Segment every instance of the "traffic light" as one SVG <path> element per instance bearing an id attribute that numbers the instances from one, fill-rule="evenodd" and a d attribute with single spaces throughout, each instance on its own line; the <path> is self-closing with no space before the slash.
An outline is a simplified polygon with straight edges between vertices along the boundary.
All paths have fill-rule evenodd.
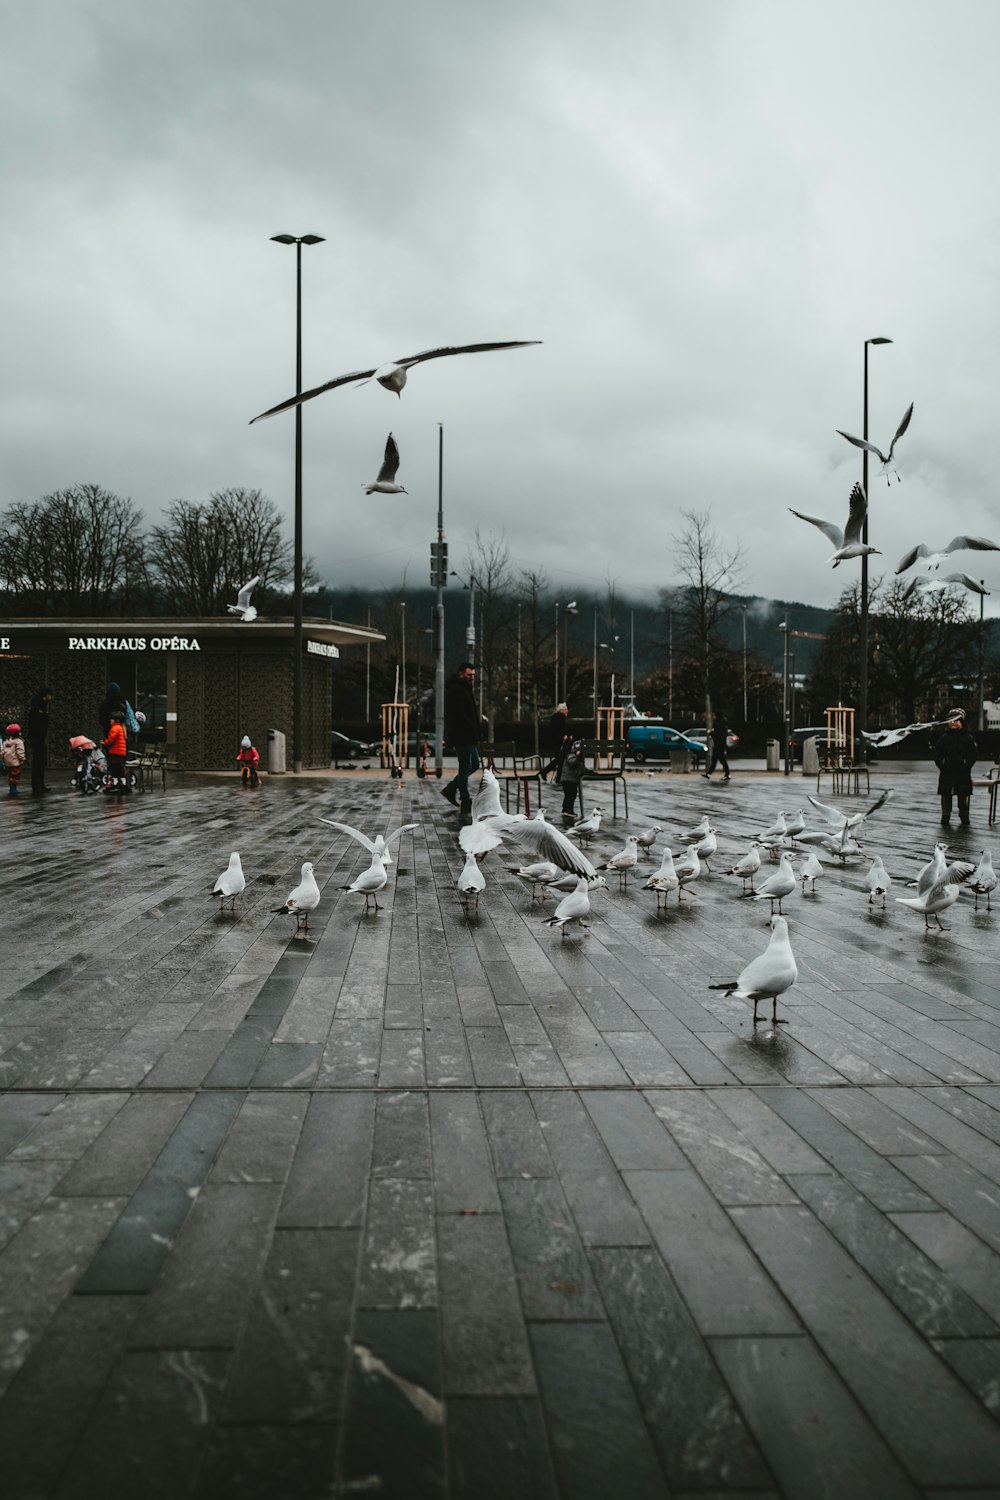
<path id="1" fill-rule="evenodd" d="M 448 569 L 448 546 L 446 541 L 430 543 L 430 584 L 434 587 L 443 587 L 447 585 Z"/>

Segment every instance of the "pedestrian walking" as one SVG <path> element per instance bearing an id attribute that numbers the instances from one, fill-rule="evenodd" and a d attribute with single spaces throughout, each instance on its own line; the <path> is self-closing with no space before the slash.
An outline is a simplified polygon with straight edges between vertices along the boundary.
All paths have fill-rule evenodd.
<path id="1" fill-rule="evenodd" d="M 933 746 L 932 755 L 939 770 L 938 789 L 941 806 L 941 824 L 949 825 L 954 797 L 957 797 L 959 818 L 961 826 L 969 826 L 970 801 L 973 789 L 971 769 L 978 756 L 978 748 L 975 738 L 965 725 L 965 709 L 955 708 L 947 713 L 948 727 Z"/>
<path id="2" fill-rule="evenodd" d="M 568 705 L 563 702 L 558 704 L 546 726 L 542 738 L 542 748 L 552 757 L 540 772 L 543 781 L 553 772 L 558 780 L 560 766 L 568 744 L 572 737 L 568 735 Z"/>
<path id="3" fill-rule="evenodd" d="M 27 724 L 27 736 L 30 753 L 32 795 L 42 795 L 51 789 L 44 783 L 48 760 L 47 748 L 49 725 L 49 706 L 54 696 L 51 688 L 43 686 L 36 692 L 29 705 Z"/>
<path id="4" fill-rule="evenodd" d="M 17 723 L 10 723 L 6 728 L 0 754 L 8 783 L 8 797 L 16 797 L 20 796 L 19 783 L 26 756 L 24 741 L 21 735 L 21 726 Z"/>
<path id="5" fill-rule="evenodd" d="M 469 788 L 469 775 L 481 765 L 478 748 L 481 721 L 474 695 L 475 666 L 463 661 L 445 684 L 445 741 L 457 757 L 458 769 L 456 776 L 442 789 L 442 794 L 464 814 L 471 814 L 471 796 Z"/>
<path id="6" fill-rule="evenodd" d="M 724 781 L 729 781 L 730 775 L 727 753 L 727 740 L 729 732 L 728 726 L 722 713 L 717 711 L 713 716 L 713 720 L 711 732 L 711 758 L 707 770 L 703 774 L 706 779 L 711 777 L 717 763 L 722 767 Z"/>

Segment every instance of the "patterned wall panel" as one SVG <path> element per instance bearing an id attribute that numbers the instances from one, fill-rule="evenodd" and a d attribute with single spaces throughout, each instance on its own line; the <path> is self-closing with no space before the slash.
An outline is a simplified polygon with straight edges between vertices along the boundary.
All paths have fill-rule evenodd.
<path id="1" fill-rule="evenodd" d="M 182 769 L 204 769 L 204 677 L 202 656 L 185 655 L 177 658 L 177 680 L 176 699 L 177 707 L 176 746 L 179 763 Z"/>
<path id="2" fill-rule="evenodd" d="M 206 653 L 203 658 L 204 691 L 203 696 L 204 745 L 203 766 L 209 769 L 231 769 L 239 740 L 237 729 L 239 718 L 239 683 L 238 656 L 235 649 L 231 651 Z"/>
<path id="3" fill-rule="evenodd" d="M 290 760 L 293 708 L 292 658 L 284 652 L 263 652 L 243 649 L 240 655 L 240 714 L 237 737 L 234 743 L 233 756 L 241 734 L 248 733 L 260 753 L 263 766 L 267 765 L 267 729 L 278 729 L 286 734 L 286 752 Z"/>

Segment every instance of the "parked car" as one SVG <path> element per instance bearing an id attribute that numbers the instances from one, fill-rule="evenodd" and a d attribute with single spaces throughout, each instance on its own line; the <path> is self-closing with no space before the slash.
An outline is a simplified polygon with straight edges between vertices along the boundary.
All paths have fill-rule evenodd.
<path id="1" fill-rule="evenodd" d="M 332 760 L 337 761 L 369 758 L 379 754 L 379 745 L 364 742 L 336 731 L 331 731 L 331 743 L 330 752 Z"/>
<path id="2" fill-rule="evenodd" d="M 705 728 L 697 726 L 692 726 L 681 731 L 689 738 L 694 739 L 704 746 L 708 743 Z M 727 734 L 726 745 L 727 751 L 735 749 L 739 743 L 739 736 L 730 730 Z"/>
<path id="3" fill-rule="evenodd" d="M 705 745 L 670 727 L 660 724 L 642 724 L 630 723 L 627 730 L 628 753 L 637 764 L 641 764 L 647 760 L 668 758 L 671 752 L 686 752 L 692 755 L 696 766 L 704 762 L 706 755 Z"/>

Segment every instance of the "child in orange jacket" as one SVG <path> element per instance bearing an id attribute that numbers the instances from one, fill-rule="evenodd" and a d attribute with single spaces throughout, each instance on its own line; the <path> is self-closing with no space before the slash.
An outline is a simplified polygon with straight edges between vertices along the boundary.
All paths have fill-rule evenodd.
<path id="1" fill-rule="evenodd" d="M 241 764 L 242 783 L 256 786 L 259 780 L 258 767 L 260 758 L 258 750 L 254 747 L 249 736 L 244 735 L 241 741 L 241 746 L 236 758 L 237 763 Z"/>
<path id="2" fill-rule="evenodd" d="M 127 739 L 124 724 L 124 714 L 112 713 L 108 735 L 101 743 L 107 754 L 109 773 L 112 779 L 113 787 L 116 792 L 123 793 L 129 790 L 126 769 Z"/>
<path id="3" fill-rule="evenodd" d="M 19 724 L 11 723 L 6 728 L 0 753 L 0 757 L 8 779 L 8 797 L 19 797 L 19 783 L 26 756 L 25 748 Z"/>

